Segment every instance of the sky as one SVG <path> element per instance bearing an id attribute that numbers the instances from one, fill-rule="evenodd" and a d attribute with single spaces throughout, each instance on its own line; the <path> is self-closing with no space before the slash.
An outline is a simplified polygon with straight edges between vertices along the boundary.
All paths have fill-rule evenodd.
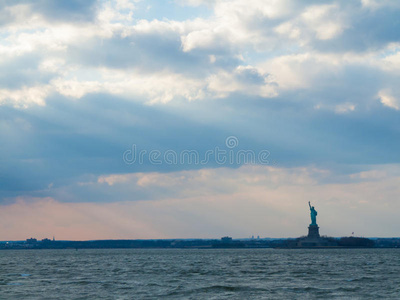
<path id="1" fill-rule="evenodd" d="M 63 1 L 41 0 L 0 0 L 0 240 L 21 240 L 31 237 L 77 240 L 163 238 L 217 238 L 228 235 L 236 238 L 259 237 L 295 237 L 306 235 L 310 219 L 309 200 L 318 212 L 317 221 L 322 235 L 335 236 L 400 237 L 400 84 L 400 2 L 396 0 L 329 0 L 325 1 L 273 0 L 79 0 Z"/>

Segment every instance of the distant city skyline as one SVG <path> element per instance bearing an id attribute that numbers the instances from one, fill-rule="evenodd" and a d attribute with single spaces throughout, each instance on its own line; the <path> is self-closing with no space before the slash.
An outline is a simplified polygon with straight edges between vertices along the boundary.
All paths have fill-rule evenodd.
<path id="1" fill-rule="evenodd" d="M 111 0 L 53 1 L 16 0 L 3 2 L 0 7 L 0 69 L 0 241 L 53 237 L 61 240 L 198 238 L 243 237 L 297 237 L 305 234 L 310 220 L 308 200 L 317 208 L 321 235 L 379 237 L 400 236 L 400 164 L 400 21 L 400 2 L 395 0 L 315 1 L 279 0 L 175 0 L 171 1 Z"/>

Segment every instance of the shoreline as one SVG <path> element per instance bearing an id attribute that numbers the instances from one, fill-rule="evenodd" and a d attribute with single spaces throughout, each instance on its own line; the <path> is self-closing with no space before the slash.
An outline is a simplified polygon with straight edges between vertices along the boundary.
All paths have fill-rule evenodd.
<path id="1" fill-rule="evenodd" d="M 39 241 L 32 238 L 25 241 L 16 241 L 0 242 L 0 250 L 20 250 L 43 249 L 263 249 L 267 248 L 278 249 L 341 249 L 392 248 L 400 248 L 400 238 L 377 238 L 371 239 L 355 237 L 332 238 L 321 238 L 322 242 L 329 239 L 330 244 L 323 244 L 317 243 L 313 245 L 307 245 L 299 243 L 305 238 L 278 238 L 274 239 L 270 238 L 262 239 L 233 239 L 224 237 L 223 239 L 154 239 L 146 240 L 140 239 L 126 240 L 100 240 L 78 241 L 58 241 L 46 239 Z"/>

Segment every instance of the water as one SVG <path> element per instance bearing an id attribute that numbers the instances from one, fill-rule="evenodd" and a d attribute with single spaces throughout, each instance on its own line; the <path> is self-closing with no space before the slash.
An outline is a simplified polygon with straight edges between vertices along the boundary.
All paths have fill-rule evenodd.
<path id="1" fill-rule="evenodd" d="M 0 299 L 318 299 L 322 298 L 329 299 L 345 298 L 356 299 L 400 299 L 400 249 L 339 249 L 335 250 L 299 249 L 290 250 L 262 249 L 230 249 L 200 250 L 160 249 L 93 249 L 91 250 L 38 250 L 0 251 Z"/>

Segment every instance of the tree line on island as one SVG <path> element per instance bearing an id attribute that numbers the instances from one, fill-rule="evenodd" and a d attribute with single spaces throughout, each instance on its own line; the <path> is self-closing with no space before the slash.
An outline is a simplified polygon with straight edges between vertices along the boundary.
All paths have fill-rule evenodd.
<path id="1" fill-rule="evenodd" d="M 298 248 L 298 241 L 303 237 L 297 238 L 265 238 L 233 239 L 229 237 L 224 237 L 220 239 L 164 239 L 142 240 L 104 240 L 82 241 L 59 241 L 47 239 L 37 240 L 32 238 L 25 241 L 3 242 L 0 243 L 0 249 L 4 250 L 11 249 L 90 249 L 113 248 L 194 248 L 200 249 L 231 248 Z M 330 242 L 328 248 L 400 248 L 400 238 L 376 238 L 372 239 L 361 237 L 351 237 L 338 238 L 328 237 L 320 237 Z"/>

